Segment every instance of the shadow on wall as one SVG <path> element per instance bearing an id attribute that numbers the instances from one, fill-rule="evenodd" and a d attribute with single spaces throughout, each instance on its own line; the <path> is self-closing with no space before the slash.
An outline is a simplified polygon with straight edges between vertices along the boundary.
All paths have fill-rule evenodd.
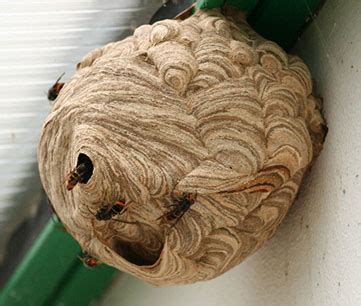
<path id="1" fill-rule="evenodd" d="M 286 217 L 276 233 L 275 237 L 268 242 L 254 257 L 249 259 L 250 263 L 248 269 L 252 269 L 253 280 L 247 291 L 253 291 L 254 300 L 251 305 L 288 305 L 292 301 L 303 301 L 304 305 L 312 305 L 312 291 L 319 287 L 316 275 L 321 273 L 315 269 L 314 261 L 319 261 L 320 253 L 323 261 L 327 255 L 328 245 L 327 239 L 323 239 L 322 234 L 327 232 L 331 222 L 324 213 L 327 209 L 324 194 L 328 178 L 322 178 L 323 169 L 326 165 L 327 156 L 327 137 L 323 152 L 305 178 L 296 202 L 292 205 Z M 266 300 L 265 289 L 269 294 Z M 244 278 L 243 272 L 240 277 Z"/>

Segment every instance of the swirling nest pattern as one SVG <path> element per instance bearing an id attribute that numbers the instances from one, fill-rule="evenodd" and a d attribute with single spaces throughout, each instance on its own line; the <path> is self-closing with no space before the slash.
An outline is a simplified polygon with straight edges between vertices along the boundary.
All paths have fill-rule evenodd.
<path id="1" fill-rule="evenodd" d="M 47 194 L 65 227 L 78 241 L 83 249 L 108 264 L 157 285 L 188 283 L 214 278 L 238 264 L 257 249 L 272 236 L 294 200 L 302 179 L 312 160 L 321 151 L 325 133 L 325 123 L 320 113 L 320 105 L 312 94 L 312 85 L 308 69 L 298 57 L 288 55 L 274 43 L 261 38 L 241 19 L 225 18 L 217 10 L 199 12 L 184 21 L 166 20 L 137 28 L 133 36 L 92 51 L 78 64 L 76 73 L 62 90 L 43 128 L 38 154 L 42 181 Z M 174 194 L 197 193 L 196 202 L 174 228 L 155 220 L 167 211 Z M 93 162 L 94 170 L 88 184 L 79 184 L 70 192 L 64 187 L 64 177 L 76 165 L 79 153 L 86 154 Z M 139 222 L 135 224 L 95 220 L 94 213 L 105 203 L 112 203 L 123 198 L 130 206 L 119 219 Z"/>

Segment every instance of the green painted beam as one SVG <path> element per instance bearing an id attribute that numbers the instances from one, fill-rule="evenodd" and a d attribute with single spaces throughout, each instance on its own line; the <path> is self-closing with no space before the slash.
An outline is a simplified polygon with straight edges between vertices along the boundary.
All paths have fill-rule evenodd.
<path id="1" fill-rule="evenodd" d="M 312 19 L 315 13 L 323 3 L 323 0 L 262 0 L 256 7 L 248 18 L 250 25 L 259 33 L 266 38 L 274 41 L 287 50 L 292 47 L 299 37 L 307 22 Z"/>
<path id="2" fill-rule="evenodd" d="M 250 13 L 256 6 L 258 2 L 258 0 L 227 0 L 226 3 L 227 5 L 235 7 L 247 13 Z"/>
<path id="3" fill-rule="evenodd" d="M 248 15 L 248 21 L 253 28 L 259 33 L 266 38 L 276 42 L 285 49 L 288 50 L 294 45 L 308 21 L 312 19 L 315 13 L 325 0 L 238 0 L 197 0 L 197 6 L 202 9 L 210 9 L 220 7 L 226 4 L 233 6 L 247 13 Z"/>
<path id="4" fill-rule="evenodd" d="M 68 236 L 68 234 L 61 230 L 53 220 L 50 220 L 15 272 L 0 293 L 0 305 L 13 306 L 41 306 L 47 298 L 53 291 L 63 276 L 67 271 L 74 261 L 74 254 L 79 253 L 79 247 L 75 241 Z"/>
<path id="5" fill-rule="evenodd" d="M 92 269 L 86 268 L 77 260 L 77 265 L 70 275 L 65 279 L 63 283 L 47 303 L 43 304 L 47 306 L 69 306 L 73 305 L 82 306 L 93 305 L 100 298 L 111 283 L 118 271 L 106 265 L 101 265 Z"/>
<path id="6" fill-rule="evenodd" d="M 224 5 L 229 5 L 237 8 L 245 12 L 251 12 L 257 4 L 258 0 L 197 0 L 197 6 L 202 9 L 210 9 L 220 7 Z"/>
<path id="7" fill-rule="evenodd" d="M 197 6 L 201 9 L 210 9 L 220 7 L 223 5 L 224 0 L 197 0 Z"/>
<path id="8" fill-rule="evenodd" d="M 62 228 L 59 224 L 50 219 L 46 226 L 14 273 L 0 292 L 0 306 L 51 306 L 50 301 L 68 301 L 73 299 L 76 303 L 61 304 L 59 303 L 54 305 L 73 305 L 82 306 L 89 305 L 90 301 L 94 300 L 100 297 L 103 290 L 110 282 L 116 271 L 109 267 L 97 267 L 93 271 L 85 269 L 77 256 L 80 252 L 80 248 L 77 242 L 67 233 Z M 83 288 L 81 292 L 86 294 L 79 298 L 79 287 Z M 85 303 L 78 303 L 78 299 Z"/>

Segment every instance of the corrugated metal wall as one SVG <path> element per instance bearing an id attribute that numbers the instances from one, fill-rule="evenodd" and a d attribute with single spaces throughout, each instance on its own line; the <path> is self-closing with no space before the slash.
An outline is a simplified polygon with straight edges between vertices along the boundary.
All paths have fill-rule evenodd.
<path id="1" fill-rule="evenodd" d="M 139 25 L 148 22 L 153 14 L 162 4 L 163 0 L 120 0 L 116 1 L 84 0 L 77 1 L 65 0 L 46 1 L 42 0 L 14 0 L 0 2 L 0 234 L 0 263 L 2 258 L 7 240 L 12 231 L 35 210 L 41 198 L 41 189 L 37 172 L 36 149 L 41 125 L 51 108 L 46 96 L 47 89 L 51 86 L 61 73 L 65 72 L 64 81 L 72 74 L 76 64 L 89 50 L 128 35 Z"/>

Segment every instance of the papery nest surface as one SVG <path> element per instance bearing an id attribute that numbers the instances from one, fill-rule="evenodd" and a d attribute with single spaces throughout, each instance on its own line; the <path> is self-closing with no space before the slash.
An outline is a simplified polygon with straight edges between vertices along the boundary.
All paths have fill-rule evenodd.
<path id="1" fill-rule="evenodd" d="M 156 285 L 191 283 L 216 277 L 238 264 L 265 243 L 274 233 L 294 200 L 303 177 L 311 162 L 321 152 L 326 126 L 320 112 L 320 103 L 312 94 L 312 83 L 308 69 L 299 57 L 287 55 L 278 45 L 259 36 L 241 19 L 226 18 L 215 10 L 198 12 L 184 21 L 166 20 L 137 28 L 133 36 L 92 51 L 78 64 L 76 73 L 62 89 L 43 127 L 38 153 L 40 173 L 46 193 L 65 227 L 81 245 L 82 249 L 101 261 Z M 91 163 L 92 170 L 88 178 L 68 191 L 63 180 L 84 157 Z M 177 199 L 191 197 L 195 201 L 176 222 L 165 216 Z M 108 220 L 98 220 L 95 215 L 101 208 L 110 207 L 118 201 L 126 204 L 124 211 Z"/>

